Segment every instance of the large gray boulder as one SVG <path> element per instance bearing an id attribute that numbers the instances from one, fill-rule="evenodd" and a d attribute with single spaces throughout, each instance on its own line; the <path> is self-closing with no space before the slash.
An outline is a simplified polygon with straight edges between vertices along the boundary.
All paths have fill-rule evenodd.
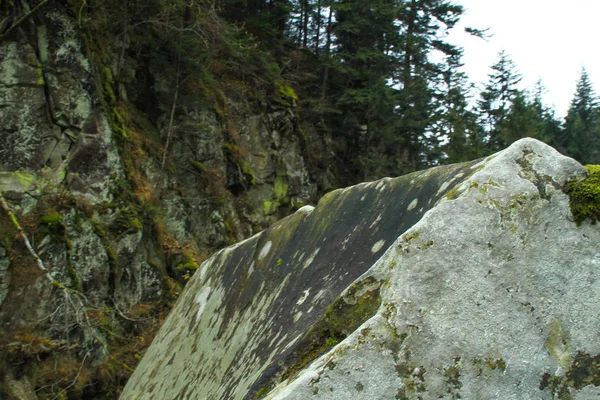
<path id="1" fill-rule="evenodd" d="M 583 179 L 587 173 L 582 166 L 540 142 L 525 138 L 502 152 L 478 162 L 442 167 L 398 178 L 363 184 L 328 194 L 314 210 L 306 207 L 266 231 L 211 257 L 191 281 L 124 390 L 122 399 L 238 399 L 264 397 L 275 399 L 325 398 L 330 399 L 460 399 L 591 399 L 600 397 L 600 228 L 585 222 L 579 228 L 572 220 L 568 198 L 561 189 L 567 181 Z"/>

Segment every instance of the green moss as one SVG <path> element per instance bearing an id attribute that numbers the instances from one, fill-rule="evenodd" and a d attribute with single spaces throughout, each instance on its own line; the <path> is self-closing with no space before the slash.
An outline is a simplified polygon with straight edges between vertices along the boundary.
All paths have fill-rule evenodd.
<path id="1" fill-rule="evenodd" d="M 490 370 L 494 370 L 497 369 L 503 372 L 504 372 L 506 368 L 506 364 L 503 358 L 489 358 L 485 360 L 485 362 L 487 366 Z"/>
<path id="2" fill-rule="evenodd" d="M 571 365 L 563 376 L 554 376 L 548 373 L 544 373 L 540 381 L 539 388 L 541 390 L 549 389 L 555 398 L 562 400 L 568 400 L 572 399 L 570 392 L 570 388 L 580 390 L 589 385 L 600 386 L 600 354 L 592 356 L 583 352 L 578 352 L 573 358 Z"/>
<path id="3" fill-rule="evenodd" d="M 270 215 L 274 213 L 277 209 L 276 203 L 272 201 L 268 200 L 264 200 L 266 201 L 263 201 L 263 213 L 266 215 Z"/>
<path id="4" fill-rule="evenodd" d="M 589 165 L 585 167 L 589 171 L 589 176 L 585 180 L 578 182 L 570 182 L 565 186 L 564 191 L 569 195 L 570 203 L 570 208 L 575 221 L 579 225 L 585 220 L 589 218 L 595 224 L 600 218 L 600 165 Z"/>
<path id="5" fill-rule="evenodd" d="M 17 171 L 12 174 L 18 179 L 18 180 L 21 186 L 25 188 L 28 188 L 34 184 L 36 177 L 36 175 L 27 171 Z"/>
<path id="6" fill-rule="evenodd" d="M 66 287 L 62 284 L 59 282 L 55 280 L 53 280 L 52 283 L 54 287 L 62 289 L 66 289 Z"/>
<path id="7" fill-rule="evenodd" d="M 143 225 L 140 220 L 137 211 L 136 206 L 133 205 L 129 206 L 129 205 L 120 209 L 113 222 L 109 227 L 110 231 L 116 234 L 121 234 L 140 231 L 143 230 Z"/>
<path id="8" fill-rule="evenodd" d="M 263 388 L 261 388 L 256 394 L 256 398 L 261 398 L 267 395 L 269 391 L 269 389 L 265 387 Z"/>
<path id="9" fill-rule="evenodd" d="M 294 354 L 294 360 L 281 377 L 283 381 L 344 339 L 377 312 L 381 304 L 381 299 L 378 282 L 374 278 L 369 277 L 349 288 L 345 296 L 334 301 L 325 312 L 321 320 L 313 325 L 298 348 L 303 350 L 300 354 Z"/>
<path id="10" fill-rule="evenodd" d="M 506 369 L 506 363 L 504 359 L 500 356 L 495 358 L 484 358 L 486 359 L 474 358 L 472 361 L 473 366 L 477 369 L 477 376 L 489 376 L 493 371 L 497 371 L 504 372 Z"/>
<path id="11" fill-rule="evenodd" d="M 71 281 L 71 288 L 81 292 L 81 282 L 78 276 L 77 272 L 73 266 L 71 259 L 72 253 L 74 246 L 71 240 L 67 238 L 65 238 L 66 243 L 67 247 L 67 254 L 66 263 L 67 273 Z"/>
<path id="12" fill-rule="evenodd" d="M 188 255 L 184 262 L 181 263 L 177 265 L 176 270 L 182 273 L 183 275 L 183 280 L 186 281 L 190 279 L 192 277 L 199 267 L 198 264 L 190 257 Z"/>
<path id="13" fill-rule="evenodd" d="M 297 95 L 292 87 L 286 84 L 279 81 L 275 81 L 276 93 L 276 98 L 279 103 L 285 106 L 290 107 L 295 106 L 298 99 Z"/>
<path id="14" fill-rule="evenodd" d="M 274 183 L 272 199 L 263 201 L 263 211 L 265 215 L 269 215 L 273 214 L 281 207 L 286 205 L 290 205 L 290 198 L 288 197 L 289 187 L 287 180 L 287 175 L 284 171 L 277 175 Z"/>
<path id="15" fill-rule="evenodd" d="M 552 320 L 550 324 L 550 330 L 544 345 L 546 349 L 555 360 L 563 369 L 567 369 L 569 364 L 571 363 L 570 354 L 570 340 L 567 332 L 563 328 L 561 322 L 558 320 Z"/>
<path id="16" fill-rule="evenodd" d="M 65 228 L 62 217 L 58 212 L 52 211 L 40 217 L 40 230 L 44 233 L 52 234 L 56 237 L 64 240 Z"/>
<path id="17" fill-rule="evenodd" d="M 113 89 L 113 76 L 112 71 L 110 67 L 107 66 L 102 69 L 102 84 L 105 96 L 107 97 L 111 104 L 116 103 L 116 96 Z"/>
<path id="18" fill-rule="evenodd" d="M 38 76 L 37 83 L 39 86 L 43 86 L 45 85 L 45 81 L 43 73 L 43 70 L 40 66 L 39 68 L 38 66 L 37 71 Z"/>
<path id="19" fill-rule="evenodd" d="M 416 231 L 411 232 L 411 233 L 404 235 L 402 239 L 407 242 L 410 242 L 411 240 L 418 239 L 420 235 L 420 232 Z"/>
<path id="20" fill-rule="evenodd" d="M 450 190 L 446 195 L 446 199 L 450 200 L 454 200 L 458 198 L 462 192 L 458 189 L 458 186 L 456 186 Z"/>
<path id="21" fill-rule="evenodd" d="M 461 388 L 462 387 L 462 383 L 460 381 L 460 372 L 458 366 L 454 365 L 444 369 L 444 370 L 443 374 L 445 378 L 447 385 L 457 390 Z"/>
<path id="22" fill-rule="evenodd" d="M 179 271 L 194 271 L 198 269 L 198 265 L 197 264 L 193 259 L 189 258 L 184 262 L 179 264 L 176 268 Z"/>
<path id="23" fill-rule="evenodd" d="M 91 219 L 90 222 L 94 231 L 101 239 L 105 239 L 106 237 L 106 233 L 105 231 L 98 221 Z"/>
<path id="24" fill-rule="evenodd" d="M 201 163 L 197 161 L 192 161 L 190 162 L 192 166 L 197 172 L 202 173 L 206 171 L 206 167 Z"/>
<path id="25" fill-rule="evenodd" d="M 242 149 L 238 145 L 230 143 L 225 143 L 222 148 L 225 155 L 233 164 L 237 166 L 244 176 L 249 184 L 256 185 L 255 175 L 251 168 L 249 164 L 243 155 Z"/>
<path id="26" fill-rule="evenodd" d="M 287 198 L 289 186 L 282 176 L 277 176 L 277 177 L 274 184 L 274 190 L 275 198 L 281 201 L 283 201 Z"/>
<path id="27" fill-rule="evenodd" d="M 434 241 L 430 240 L 420 246 L 420 248 L 424 250 L 427 249 L 435 244 Z"/>

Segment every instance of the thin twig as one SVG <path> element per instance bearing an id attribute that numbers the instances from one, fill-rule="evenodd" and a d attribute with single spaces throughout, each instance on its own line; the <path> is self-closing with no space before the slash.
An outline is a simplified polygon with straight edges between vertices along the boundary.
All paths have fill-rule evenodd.
<path id="1" fill-rule="evenodd" d="M 1 192 L 0 193 L 0 204 L 5 211 L 8 215 L 13 225 L 18 231 L 23 241 L 29 252 L 36 261 L 38 267 L 44 274 L 50 282 L 54 284 L 55 280 L 51 277 L 42 260 L 33 248 L 25 232 L 18 221 L 15 214 L 12 211 L 6 202 Z"/>
<path id="2" fill-rule="evenodd" d="M 132 318 L 127 316 L 118 308 L 116 299 L 113 296 L 113 302 L 114 308 L 120 316 L 126 320 L 134 322 L 142 321 L 148 319 L 146 318 Z"/>
<path id="3" fill-rule="evenodd" d="M 41 2 L 30 11 L 28 13 L 21 17 L 14 23 L 2 34 L 0 34 L 0 41 L 5 37 L 9 35 L 10 33 L 16 29 L 31 17 L 42 7 L 51 0 L 42 0 Z"/>
<path id="4" fill-rule="evenodd" d="M 77 380 L 79 377 L 83 368 L 85 362 L 87 358 L 90 354 L 92 350 L 89 350 L 84 357 L 81 364 L 78 372 L 75 378 L 71 384 L 66 387 L 53 398 L 52 400 L 58 399 L 61 395 L 61 394 L 66 392 L 69 388 L 75 385 Z"/>
<path id="5" fill-rule="evenodd" d="M 173 102 L 172 104 L 169 122 L 167 136 L 167 140 L 165 146 L 165 148 L 161 165 L 161 171 L 164 170 L 164 166 L 165 164 L 169 146 L 171 140 L 172 132 L 174 117 L 177 101 L 180 85 L 180 53 L 178 53 L 177 64 L 177 72 L 176 74 L 177 82 L 174 94 Z"/>

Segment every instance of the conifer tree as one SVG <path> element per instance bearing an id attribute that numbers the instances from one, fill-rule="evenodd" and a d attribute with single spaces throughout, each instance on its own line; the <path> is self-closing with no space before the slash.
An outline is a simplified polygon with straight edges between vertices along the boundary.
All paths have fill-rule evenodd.
<path id="1" fill-rule="evenodd" d="M 560 140 L 559 144 L 563 151 L 570 156 L 585 164 L 588 163 L 596 163 L 600 162 L 600 149 L 597 148 L 600 144 L 600 128 L 598 120 L 597 98 L 589 78 L 587 71 L 583 69 L 576 86 L 576 91 L 565 120 L 565 128 L 564 133 Z"/>
<path id="2" fill-rule="evenodd" d="M 544 86 L 541 80 L 538 80 L 533 91 L 533 97 L 531 101 L 531 106 L 535 111 L 536 120 L 539 122 L 539 130 L 533 137 L 543 141 L 548 144 L 556 147 L 556 143 L 555 139 L 562 133 L 562 122 L 557 117 L 554 109 L 544 104 L 543 97 L 545 90 Z"/>
<path id="3" fill-rule="evenodd" d="M 445 74 L 450 70 L 457 69 L 460 65 L 461 49 L 445 41 L 444 34 L 455 26 L 464 11 L 462 7 L 445 0 L 404 0 L 398 6 L 398 21 L 400 25 L 400 46 L 396 56 L 400 62 L 399 68 L 394 76 L 395 81 L 400 88 L 398 95 L 398 106 L 394 109 L 398 117 L 395 134 L 400 138 L 404 151 L 402 162 L 404 169 L 398 172 L 405 172 L 430 165 L 441 156 L 439 136 L 434 130 L 439 114 L 435 113 L 439 104 L 448 94 L 443 83 Z M 433 61 L 432 54 L 441 55 L 441 61 Z"/>
<path id="4" fill-rule="evenodd" d="M 441 148 L 444 154 L 443 163 L 454 163 L 467 161 L 483 157 L 485 150 L 481 128 L 477 122 L 477 114 L 469 107 L 470 92 L 471 88 L 464 73 L 458 72 L 454 69 L 449 69 L 446 76 L 447 95 L 443 97 L 437 112 L 439 116 L 433 129 L 445 143 Z"/>
<path id="5" fill-rule="evenodd" d="M 487 152 L 490 153 L 498 151 L 504 148 L 506 144 L 502 137 L 500 130 L 500 126 L 505 122 L 515 98 L 519 93 L 517 86 L 522 77 L 515 71 L 515 66 L 514 61 L 510 60 L 506 52 L 502 51 L 499 55 L 498 61 L 491 67 L 492 71 L 489 75 L 488 83 L 480 94 L 480 99 L 478 103 L 480 118 L 480 122 L 485 132 L 485 138 L 487 145 Z"/>

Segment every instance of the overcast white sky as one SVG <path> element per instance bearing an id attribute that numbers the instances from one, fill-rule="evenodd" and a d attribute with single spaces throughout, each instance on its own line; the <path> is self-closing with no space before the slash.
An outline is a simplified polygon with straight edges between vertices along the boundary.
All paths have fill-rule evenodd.
<path id="1" fill-rule="evenodd" d="M 495 63 L 501 50 L 506 50 L 523 77 L 522 86 L 533 88 L 537 80 L 541 78 L 547 91 L 544 97 L 547 104 L 554 107 L 560 117 L 565 115 L 573 96 L 582 67 L 586 67 L 597 94 L 600 90 L 600 30 L 598 22 L 600 15 L 600 0 L 454 0 L 467 10 L 459 25 L 450 36 L 450 42 L 464 46 L 464 68 L 474 83 L 486 82 L 491 66 Z M 487 42 L 462 32 L 465 25 L 481 29 L 488 28 L 493 35 Z"/>

